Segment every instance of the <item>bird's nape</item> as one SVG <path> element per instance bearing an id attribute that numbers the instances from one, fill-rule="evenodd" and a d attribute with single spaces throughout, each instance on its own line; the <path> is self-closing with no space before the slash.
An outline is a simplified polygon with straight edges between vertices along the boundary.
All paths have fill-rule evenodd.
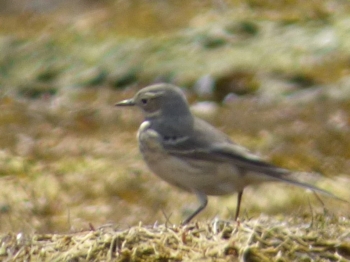
<path id="1" fill-rule="evenodd" d="M 116 106 L 131 106 L 135 105 L 143 111 L 145 119 L 138 132 L 139 147 L 145 161 L 153 173 L 170 184 L 186 190 L 195 193 L 199 201 L 199 207 L 188 217 L 181 224 L 187 224 L 202 211 L 206 208 L 208 201 L 208 195 L 224 195 L 238 193 L 235 217 L 236 221 L 239 217 L 243 193 L 243 189 L 247 186 L 264 182 L 283 182 L 309 189 L 340 200 L 345 201 L 331 193 L 318 187 L 289 178 L 288 175 L 293 172 L 270 164 L 248 150 L 231 141 L 229 137 L 208 123 L 193 116 L 190 111 L 186 98 L 179 87 L 169 84 L 157 84 L 141 89 L 132 99 L 120 101 Z"/>

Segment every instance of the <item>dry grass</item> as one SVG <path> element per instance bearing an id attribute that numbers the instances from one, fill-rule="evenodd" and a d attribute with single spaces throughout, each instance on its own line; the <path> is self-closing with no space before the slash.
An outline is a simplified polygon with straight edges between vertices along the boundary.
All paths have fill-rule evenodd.
<path id="1" fill-rule="evenodd" d="M 197 2 L 193 1 L 174 2 L 126 1 L 105 1 L 74 16 L 75 9 L 42 15 L 28 14 L 1 16 L 0 61 L 0 141 L 1 145 L 0 156 L 0 261 L 41 261 L 182 261 L 350 261 L 349 205 L 322 197 L 323 204 L 299 189 L 277 184 L 247 188 L 243 200 L 240 226 L 223 220 L 230 220 L 236 207 L 234 196 L 211 198 L 208 207 L 196 219 L 200 222 L 184 227 L 177 226 L 197 205 L 195 197 L 171 187 L 150 173 L 137 150 L 135 133 L 143 117 L 134 109 L 117 110 L 112 107 L 115 102 L 131 96 L 143 85 L 161 79 L 190 87 L 203 75 L 211 75 L 217 82 L 217 89 L 212 97 L 198 97 L 189 89 L 190 100 L 211 99 L 218 102 L 218 110 L 207 116 L 208 121 L 227 133 L 236 141 L 261 154 L 274 163 L 298 171 L 320 172 L 327 177 L 299 175 L 300 179 L 335 193 L 344 199 L 349 199 L 350 142 L 349 43 L 349 3 L 345 1 L 303 1 L 299 0 L 271 1 L 242 0 Z M 227 94 L 238 90 L 239 95 L 223 101 Z"/>
<path id="2" fill-rule="evenodd" d="M 311 219 L 285 219 L 262 216 L 255 219 L 243 221 L 238 224 L 217 220 L 207 223 L 197 223 L 182 227 L 168 225 L 136 226 L 122 230 L 110 225 L 102 226 L 101 228 L 68 234 L 43 234 L 29 235 L 21 233 L 15 234 L 11 233 L 1 236 L 1 242 L 0 256 L 7 261 L 25 261 L 29 260 L 42 261 L 239 261 L 346 261 L 350 259 L 349 220 L 343 217 L 330 217 L 325 214 Z"/>

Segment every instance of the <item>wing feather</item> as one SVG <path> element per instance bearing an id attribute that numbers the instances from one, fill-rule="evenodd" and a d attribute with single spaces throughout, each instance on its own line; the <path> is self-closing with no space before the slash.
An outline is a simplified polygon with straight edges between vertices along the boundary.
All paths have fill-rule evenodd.
<path id="1" fill-rule="evenodd" d="M 252 171 L 269 174 L 270 175 L 279 175 L 290 173 L 285 169 L 279 168 L 265 161 L 245 148 L 232 142 L 228 136 L 213 127 L 204 121 L 199 119 L 195 119 L 193 134 L 189 136 L 178 138 L 180 139 L 169 141 L 163 141 L 164 148 L 170 155 L 179 156 L 190 159 L 203 160 L 221 162 L 230 162 L 243 170 Z"/>

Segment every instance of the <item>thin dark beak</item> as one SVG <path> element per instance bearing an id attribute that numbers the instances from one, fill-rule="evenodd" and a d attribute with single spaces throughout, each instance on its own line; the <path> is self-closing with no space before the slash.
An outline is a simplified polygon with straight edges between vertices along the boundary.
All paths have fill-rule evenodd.
<path id="1" fill-rule="evenodd" d="M 134 106 L 135 104 L 135 103 L 134 99 L 126 99 L 128 100 L 124 100 L 119 102 L 114 105 L 116 106 Z"/>

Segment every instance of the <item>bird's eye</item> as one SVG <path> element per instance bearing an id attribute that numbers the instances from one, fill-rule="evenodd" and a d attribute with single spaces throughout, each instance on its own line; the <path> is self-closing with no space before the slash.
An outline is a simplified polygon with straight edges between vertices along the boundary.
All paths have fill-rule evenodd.
<path id="1" fill-rule="evenodd" d="M 146 105 L 148 101 L 148 100 L 144 98 L 145 99 L 141 99 L 142 104 Z"/>

